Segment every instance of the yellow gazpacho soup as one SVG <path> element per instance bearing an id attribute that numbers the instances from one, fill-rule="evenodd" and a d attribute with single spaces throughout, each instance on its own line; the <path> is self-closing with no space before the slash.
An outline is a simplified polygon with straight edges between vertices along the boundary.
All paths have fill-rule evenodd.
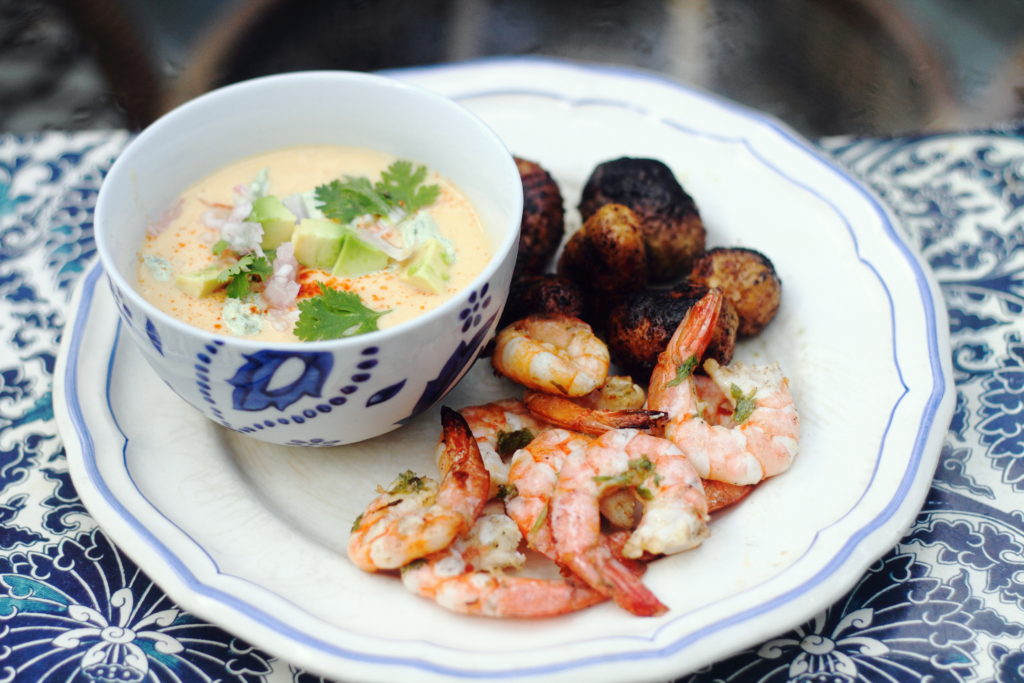
<path id="1" fill-rule="evenodd" d="M 370 149 L 336 146 L 302 146 L 274 151 L 235 162 L 190 187 L 158 223 L 150 226 L 138 257 L 138 288 L 143 297 L 169 315 L 211 332 L 269 341 L 304 341 L 335 338 L 391 327 L 437 307 L 479 275 L 493 251 L 471 204 L 452 184 L 429 168 Z"/>

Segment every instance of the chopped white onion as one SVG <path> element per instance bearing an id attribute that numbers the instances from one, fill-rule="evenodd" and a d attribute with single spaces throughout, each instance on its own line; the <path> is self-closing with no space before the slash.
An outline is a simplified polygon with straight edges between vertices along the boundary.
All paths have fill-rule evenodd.
<path id="1" fill-rule="evenodd" d="M 263 291 L 263 298 L 270 310 L 284 311 L 290 308 L 294 303 L 301 287 L 297 281 L 298 265 L 294 255 L 294 245 L 290 242 L 285 242 L 278 247 L 273 264 L 273 273 L 267 282 Z"/>

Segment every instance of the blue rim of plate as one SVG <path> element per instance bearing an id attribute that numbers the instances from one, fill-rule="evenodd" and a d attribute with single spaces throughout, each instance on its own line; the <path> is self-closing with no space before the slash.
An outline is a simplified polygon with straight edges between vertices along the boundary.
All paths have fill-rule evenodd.
<path id="1" fill-rule="evenodd" d="M 913 272 L 925 317 L 929 363 L 933 383 L 902 479 L 890 502 L 874 517 L 852 534 L 828 563 L 796 587 L 741 612 L 727 616 L 656 649 L 583 656 L 575 659 L 527 667 L 488 671 L 440 665 L 428 659 L 365 654 L 310 635 L 262 609 L 199 579 L 184 562 L 120 502 L 100 474 L 93 440 L 80 407 L 76 370 L 83 333 L 103 269 L 96 263 L 82 281 L 78 307 L 67 344 L 67 361 L 63 379 L 69 416 L 82 446 L 83 463 L 90 480 L 113 511 L 173 570 L 179 582 L 194 593 L 221 604 L 285 638 L 331 656 L 364 663 L 411 667 L 442 675 L 479 678 L 503 678 L 538 675 L 591 666 L 608 661 L 661 659 L 717 632 L 770 611 L 818 587 L 842 567 L 864 539 L 879 530 L 900 507 L 919 474 L 927 443 L 947 391 L 948 379 L 943 369 L 934 295 L 921 264 L 897 232 L 882 204 L 863 185 L 782 123 L 765 114 L 714 95 L 682 85 L 656 74 L 619 67 L 585 65 L 545 58 L 500 58 L 387 71 L 391 75 L 441 70 L 472 69 L 480 65 L 507 64 L 549 64 L 578 69 L 583 73 L 598 73 L 649 81 L 674 88 L 761 124 L 815 160 L 826 170 L 857 191 L 866 201 Z M 858 261 L 870 270 L 881 285 L 890 305 L 889 315 L 893 342 L 893 360 L 903 391 L 894 402 L 876 455 L 872 483 L 897 409 L 910 390 L 905 383 L 896 350 L 897 325 L 891 292 L 875 266 L 861 255 L 859 244 L 847 218 L 828 198 L 788 176 L 756 151 L 746 138 L 721 136 L 696 130 L 659 115 L 659 121 L 682 132 L 719 141 L 743 144 L 761 163 L 790 183 L 825 203 L 841 219 L 854 246 Z M 451 95 L 457 101 L 502 95 L 527 95 L 556 99 L 575 106 L 596 104 L 647 112 L 634 103 L 602 98 L 574 99 L 558 93 L 539 90 L 494 88 Z M 110 398 L 110 379 L 119 346 L 121 325 L 119 321 L 108 357 L 105 396 L 113 422 L 120 429 Z M 193 540 L 223 576 L 214 559 Z M 125 440 L 122 455 L 126 457 L 129 439 L 121 432 Z M 155 506 L 152 510 L 173 525 Z M 813 540 L 804 555 L 814 546 Z"/>

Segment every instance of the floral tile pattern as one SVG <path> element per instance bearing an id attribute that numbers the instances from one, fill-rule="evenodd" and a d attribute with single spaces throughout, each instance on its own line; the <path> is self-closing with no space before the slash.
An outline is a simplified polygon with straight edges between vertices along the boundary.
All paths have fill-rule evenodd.
<path id="1" fill-rule="evenodd" d="M 934 270 L 949 308 L 958 402 L 929 498 L 917 521 L 897 547 L 877 561 L 845 597 L 806 624 L 681 679 L 687 681 L 1016 681 L 1024 679 L 1024 514 L 1019 500 L 1024 486 L 1024 196 L 1024 127 L 999 130 L 878 140 L 826 140 L 821 146 L 865 180 L 896 211 L 906 236 Z M 53 419 L 51 389 L 55 358 L 70 290 L 95 253 L 91 235 L 92 208 L 101 177 L 127 139 L 121 132 L 0 136 L 0 468 L 0 681 L 321 681 L 178 609 L 97 527 L 76 496 Z"/>

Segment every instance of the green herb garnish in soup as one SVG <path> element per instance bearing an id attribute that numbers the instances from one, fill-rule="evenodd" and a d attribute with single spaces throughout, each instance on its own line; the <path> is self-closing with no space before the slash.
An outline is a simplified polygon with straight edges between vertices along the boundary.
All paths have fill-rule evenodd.
<path id="1" fill-rule="evenodd" d="M 431 310 L 464 287 L 484 268 L 492 253 L 478 217 L 468 200 L 448 181 L 424 165 L 361 148 L 313 146 L 284 149 L 236 162 L 193 185 L 149 230 L 139 256 L 138 289 L 145 298 L 168 314 L 208 331 L 270 341 L 307 341 L 345 337 L 389 327 Z"/>

